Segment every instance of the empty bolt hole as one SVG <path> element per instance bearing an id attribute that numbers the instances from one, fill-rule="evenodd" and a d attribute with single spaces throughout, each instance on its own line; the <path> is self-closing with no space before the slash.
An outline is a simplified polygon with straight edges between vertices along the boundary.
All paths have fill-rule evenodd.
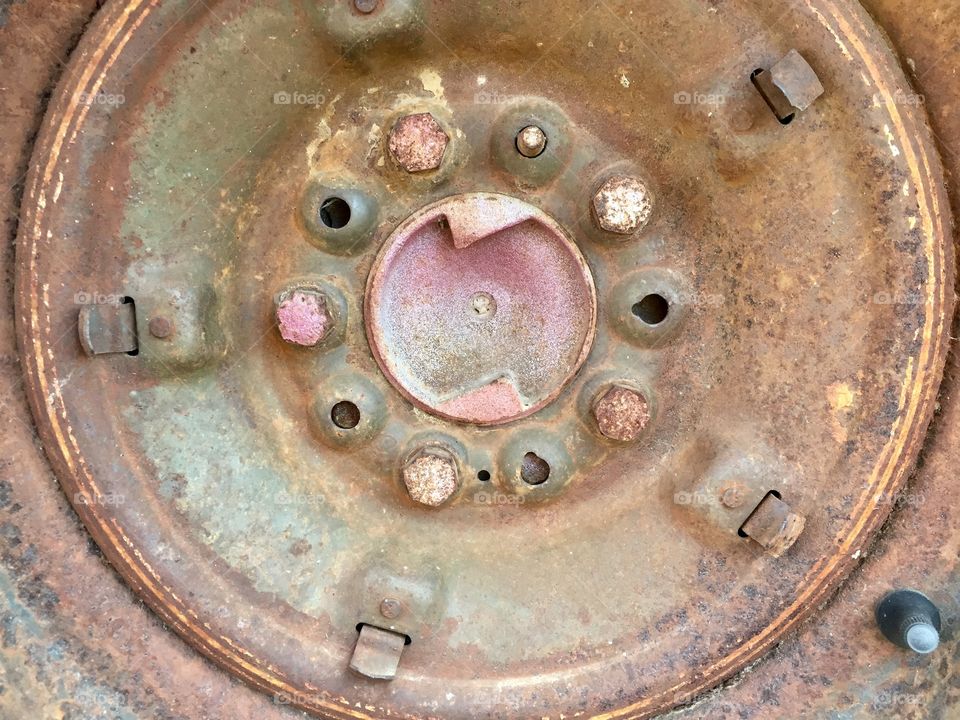
<path id="1" fill-rule="evenodd" d="M 359 425 L 361 417 L 360 411 L 356 404 L 348 401 L 342 401 L 335 404 L 331 411 L 331 418 L 333 422 L 338 428 L 345 429 L 354 429 Z"/>
<path id="2" fill-rule="evenodd" d="M 408 635 L 404 634 L 404 643 L 407 647 L 412 644 L 412 638 Z M 360 623 L 356 625 L 356 629 L 357 633 L 360 633 L 363 627 L 369 623 Z M 376 627 L 375 625 L 371 627 Z"/>
<path id="3" fill-rule="evenodd" d="M 478 471 L 477 479 L 482 482 L 487 482 L 491 480 L 491 475 L 489 471 L 485 470 Z"/>
<path id="4" fill-rule="evenodd" d="M 670 310 L 668 301 L 662 296 L 658 294 L 649 294 L 633 305 L 632 310 L 633 315 L 648 325 L 657 325 L 666 320 Z"/>
<path id="5" fill-rule="evenodd" d="M 532 452 L 528 452 L 524 457 L 521 466 L 521 479 L 526 483 L 532 485 L 540 485 L 548 480 L 550 473 L 550 467 L 549 463 Z"/>
<path id="6" fill-rule="evenodd" d="M 332 197 L 323 201 L 320 208 L 320 216 L 321 220 L 326 227 L 333 229 L 340 229 L 346 226 L 349 222 L 351 218 L 351 209 L 349 204 L 344 199 L 337 197 Z"/>

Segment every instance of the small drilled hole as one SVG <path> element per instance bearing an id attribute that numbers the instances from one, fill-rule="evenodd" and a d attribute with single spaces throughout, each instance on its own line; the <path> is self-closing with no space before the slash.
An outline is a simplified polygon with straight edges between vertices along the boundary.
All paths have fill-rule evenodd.
<path id="1" fill-rule="evenodd" d="M 354 403 L 347 401 L 342 401 L 335 404 L 331 411 L 331 418 L 333 422 L 338 428 L 345 429 L 354 429 L 360 424 L 361 414 L 359 409 Z"/>
<path id="2" fill-rule="evenodd" d="M 320 216 L 321 220 L 326 227 L 333 229 L 340 229 L 346 226 L 349 222 L 351 218 L 351 209 L 349 204 L 344 199 L 337 197 L 332 197 L 323 201 L 320 208 Z"/>
<path id="3" fill-rule="evenodd" d="M 658 294 L 651 294 L 644 297 L 638 302 L 633 305 L 632 310 L 633 315 L 649 325 L 657 325 L 663 322 L 667 317 L 669 313 L 669 303 L 664 297 Z"/>
<path id="4" fill-rule="evenodd" d="M 477 476 L 478 480 L 482 482 L 486 482 L 490 481 L 491 477 L 491 473 L 485 470 L 479 471 Z"/>
<path id="5" fill-rule="evenodd" d="M 550 473 L 550 467 L 549 463 L 532 452 L 528 452 L 523 459 L 521 467 L 521 479 L 526 483 L 532 485 L 540 485 L 548 480 Z"/>

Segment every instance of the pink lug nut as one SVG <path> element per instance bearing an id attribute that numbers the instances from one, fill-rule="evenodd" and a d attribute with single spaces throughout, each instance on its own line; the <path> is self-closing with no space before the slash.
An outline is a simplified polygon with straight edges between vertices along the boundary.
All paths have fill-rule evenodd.
<path id="1" fill-rule="evenodd" d="M 277 307 L 276 316 L 282 338 L 289 343 L 306 347 L 316 346 L 330 331 L 334 323 L 325 298 L 321 292 L 307 289 L 296 289 L 282 297 Z"/>

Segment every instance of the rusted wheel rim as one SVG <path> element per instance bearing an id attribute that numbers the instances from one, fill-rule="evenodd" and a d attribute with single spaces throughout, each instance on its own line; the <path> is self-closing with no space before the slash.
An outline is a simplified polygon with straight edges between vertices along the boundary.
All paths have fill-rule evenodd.
<path id="1" fill-rule="evenodd" d="M 396 414 L 412 413 L 374 373 L 337 386 L 373 404 L 370 436 L 392 439 L 366 457 L 310 419 L 301 399 L 312 385 L 321 396 L 340 381 L 327 372 L 334 361 L 376 372 L 371 358 L 352 358 L 362 349 L 353 278 L 363 281 L 373 248 L 405 214 L 389 204 L 366 250 L 346 262 L 319 241 L 322 262 L 300 264 L 313 248 L 296 209 L 269 196 L 277 179 L 308 188 L 336 157 L 352 172 L 344 135 L 328 137 L 329 156 L 305 160 L 313 117 L 288 118 L 275 128 L 254 113 L 229 118 L 267 146 L 249 165 L 266 192 L 252 200 L 236 181 L 224 197 L 245 199 L 244 208 L 218 208 L 251 238 L 268 241 L 267 224 L 303 245 L 288 258 L 184 265 L 166 259 L 160 277 L 145 248 L 188 253 L 197 243 L 140 237 L 129 230 L 171 197 L 145 181 L 155 161 L 147 137 L 163 142 L 163 120 L 178 116 L 176 81 L 190 87 L 186 56 L 217 23 L 198 11 L 187 15 L 190 32 L 153 46 L 179 17 L 175 7 L 114 3 L 102 14 L 52 112 L 38 149 L 21 231 L 18 312 L 23 353 L 39 428 L 64 485 L 97 540 L 131 584 L 192 643 L 248 680 L 330 716 L 384 716 L 393 711 L 427 714 L 437 697 L 455 696 L 445 715 L 471 717 L 533 711 L 645 716 L 682 700 L 757 658 L 836 585 L 883 516 L 917 449 L 939 378 L 952 270 L 944 255 L 945 206 L 938 167 L 917 109 L 867 101 L 895 95 L 903 78 L 859 10 L 813 2 L 801 10 L 804 45 L 834 96 L 795 125 L 789 141 L 759 113 L 756 128 L 737 140 L 694 103 L 672 107 L 677 128 L 716 138 L 713 150 L 700 140 L 679 144 L 697 158 L 658 157 L 636 138 L 654 122 L 641 116 L 630 136 L 615 119 L 607 127 L 575 102 L 563 107 L 584 142 L 603 148 L 608 161 L 638 164 L 656 182 L 659 214 L 636 245 L 612 245 L 566 204 L 587 210 L 590 192 L 562 175 L 542 185 L 537 202 L 571 230 L 592 265 L 608 320 L 580 377 L 534 424 L 503 436 L 447 425 L 425 425 L 431 443 L 442 437 L 469 465 L 533 445 L 529 431 L 559 438 L 541 451 L 567 455 L 568 475 L 556 490 L 516 487 L 498 470 L 497 492 L 526 501 L 489 505 L 467 493 L 439 514 L 414 509 L 390 477 L 417 433 L 395 428 Z M 305 517 L 347 517 L 343 496 L 357 491 L 368 509 L 350 520 L 396 553 L 385 572 L 416 556 L 417 582 L 445 601 L 426 604 L 405 631 L 413 637 L 401 674 L 388 688 L 359 681 L 345 671 L 357 621 L 367 613 L 363 587 L 383 557 L 361 553 L 309 577 L 311 587 L 359 588 L 357 606 L 326 605 L 297 582 L 272 579 L 260 569 L 268 547 L 221 542 L 229 514 L 262 531 L 269 527 L 237 487 L 210 474 L 210 447 L 221 456 L 271 457 L 271 441 L 305 427 L 305 436 L 281 445 L 314 463 L 341 462 L 331 485 L 266 485 Z M 137 358 L 84 358 L 74 340 L 78 293 L 150 297 L 161 289 L 176 296 L 154 307 L 200 307 L 216 298 L 222 333 L 190 346 L 143 345 Z M 778 561 L 757 557 L 728 535 L 730 521 L 700 514 L 697 480 L 723 476 L 704 467 L 704 459 L 751 474 L 728 455 L 755 460 L 758 487 L 775 487 L 808 515 L 809 527 L 790 555 Z M 342 353 L 307 359 L 273 343 L 261 357 L 247 351 L 269 328 L 272 294 L 300 281 L 334 284 L 348 306 Z M 623 379 L 622 346 L 643 357 L 648 371 L 630 379 L 656 400 L 656 420 L 639 445 L 614 448 L 591 428 L 588 408 L 605 385 Z M 187 399 L 206 389 L 207 403 L 245 373 L 262 379 L 259 398 L 237 391 L 239 417 L 266 435 L 225 435 L 216 424 L 190 473 L 177 472 L 174 456 L 199 449 L 182 417 Z M 689 313 L 662 338 L 621 326 L 620 301 L 648 287 L 673 288 L 678 294 L 721 288 L 736 306 Z M 453 152 L 453 167 L 438 185 L 415 184 L 416 195 L 432 199 L 477 189 L 468 154 Z M 803 187 L 775 186 L 743 226 L 737 184 L 765 172 Z M 798 370 L 790 338 L 823 338 L 846 354 L 819 358 L 818 372 Z M 496 618 L 463 611 L 469 585 L 494 576 L 498 585 Z M 758 326 L 772 332 L 775 317 L 794 333 L 778 338 L 783 354 L 763 355 L 737 337 Z M 422 74 L 422 104 L 439 113 L 486 102 L 474 96 L 443 99 L 431 74 Z M 775 243 L 778 267 L 805 270 L 764 276 L 770 257 L 758 252 L 771 233 L 808 238 L 809 256 L 787 242 Z M 720 83 L 739 107 L 756 99 L 740 83 L 756 57 L 745 57 Z M 734 403 L 729 378 L 738 374 L 762 389 L 756 405 L 717 411 Z M 545 579 L 565 592 L 543 594 L 515 547 L 534 549 Z M 801 166 L 831 139 L 849 173 L 833 177 L 830 162 Z M 274 558 L 279 573 L 302 573 L 300 537 Z M 544 641 L 533 654 L 503 654 L 524 626 Z M 495 562 L 465 561 L 469 548 L 489 548 L 492 537 L 504 539 Z M 426 18 L 441 40 L 460 25 L 433 9 Z M 691 381 L 690 362 L 706 367 L 723 394 Z M 711 180 L 688 192 L 692 168 L 707 159 Z M 354 488 L 372 464 L 389 469 L 376 486 Z M 476 144 L 494 135 L 508 109 L 490 113 Z M 690 594 L 668 611 L 650 599 L 680 589 Z M 747 35 L 752 16 L 736 16 L 728 43 Z M 651 267 L 649 275 L 620 277 L 627 258 Z M 182 179 L 188 166 L 170 147 L 162 156 Z M 593 689 L 587 698 L 569 698 L 556 691 L 571 684 Z M 337 43 L 329 15 L 305 14 Z M 218 518 L 199 497 L 212 491 L 225 514 Z M 449 548 L 452 533 L 475 533 L 466 548 Z M 248 12 L 226 13 L 234 23 L 267 21 Z M 137 201 L 116 202 L 116 188 L 135 187 Z M 829 312 L 807 292 L 828 286 Z M 137 65 L 137 84 L 109 87 Z M 772 38 L 755 48 L 764 61 L 775 54 Z M 550 543 L 577 559 L 552 563 Z M 371 527 L 385 507 L 395 508 L 395 520 Z M 772 389 L 777 376 L 791 378 L 791 393 Z M 640 556 L 662 559 L 633 576 Z M 145 53 L 169 58 L 172 64 L 137 62 Z M 437 72 L 449 97 L 457 78 Z M 606 554 L 600 525 L 618 541 Z M 377 111 L 388 121 L 398 109 L 390 101 Z M 204 222 L 191 219 L 184 231 L 203 234 Z M 292 370 L 263 374 L 278 358 Z M 231 377 L 242 353 L 252 366 Z M 819 281 L 798 287 L 813 266 Z M 245 279 L 230 288 L 224 269 Z M 614 536 L 619 520 L 637 530 Z M 844 254 L 865 241 L 871 253 Z M 661 548 L 654 539 L 665 534 L 676 544 Z M 756 233 L 730 247 L 746 226 Z M 115 414 L 89 412 L 93 400 Z M 510 594 L 523 576 L 526 596 Z M 760 145 L 764 157 L 737 152 Z M 839 180 L 862 177 L 867 189 Z M 700 56 L 690 66 L 716 68 Z"/>

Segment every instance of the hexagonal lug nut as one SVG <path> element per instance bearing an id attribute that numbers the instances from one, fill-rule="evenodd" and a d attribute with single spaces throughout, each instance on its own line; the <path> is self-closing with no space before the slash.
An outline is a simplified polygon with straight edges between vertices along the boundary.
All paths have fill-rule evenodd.
<path id="1" fill-rule="evenodd" d="M 435 170 L 441 166 L 450 138 L 431 113 L 418 113 L 402 117 L 394 126 L 390 134 L 388 144 L 391 155 L 399 166 L 407 172 L 414 173 Z"/>
<path id="2" fill-rule="evenodd" d="M 278 298 L 276 304 L 276 320 L 281 337 L 288 343 L 304 347 L 315 347 L 332 332 L 336 321 L 329 300 L 321 291 L 311 288 L 301 287 L 282 293 Z"/>
<path id="3" fill-rule="evenodd" d="M 600 433 L 609 439 L 621 442 L 632 442 L 639 438 L 650 422 L 651 414 L 649 402 L 639 390 L 622 385 L 616 385 L 600 393 L 593 406 L 593 415 Z"/>
<path id="4" fill-rule="evenodd" d="M 781 557 L 799 538 L 805 526 L 805 517 L 793 511 L 790 506 L 772 493 L 769 493 L 743 524 L 740 534 L 750 538 L 757 542 L 772 556 Z"/>
<path id="5" fill-rule="evenodd" d="M 458 465 L 453 453 L 439 447 L 428 447 L 414 452 L 406 461 L 402 470 L 402 479 L 412 500 L 427 507 L 438 507 L 449 501 L 459 491 L 460 481 Z"/>
<path id="6" fill-rule="evenodd" d="M 643 181 L 635 177 L 623 175 L 617 175 L 606 180 L 597 190 L 593 199 L 593 209 L 594 217 L 600 228 L 608 232 L 623 235 L 630 235 L 636 233 L 645 227 L 651 218 L 653 210 L 653 194 Z"/>

